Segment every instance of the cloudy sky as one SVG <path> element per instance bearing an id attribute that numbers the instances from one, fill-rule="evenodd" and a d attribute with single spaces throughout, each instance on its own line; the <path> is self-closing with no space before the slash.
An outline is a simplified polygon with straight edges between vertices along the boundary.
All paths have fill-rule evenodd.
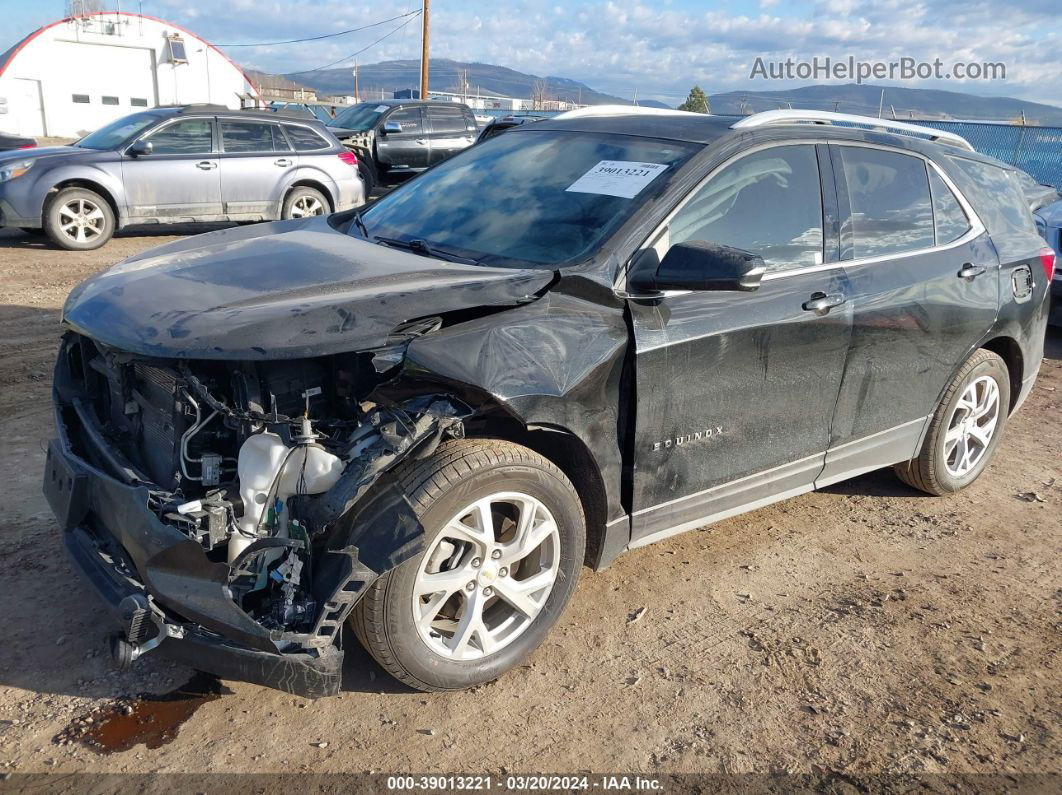
<path id="1" fill-rule="evenodd" d="M 824 81 L 767 81 L 748 78 L 756 58 L 810 60 L 813 56 L 887 61 L 906 56 L 925 61 L 1003 62 L 1007 79 L 986 81 L 869 81 L 913 87 L 934 87 L 1062 104 L 1062 0 L 660 0 L 432 0 L 432 56 L 502 65 L 540 75 L 555 75 L 580 80 L 597 89 L 624 96 L 639 95 L 677 104 L 696 81 L 710 93 L 732 90 L 775 90 Z M 420 1 L 364 2 L 360 0 L 142 0 L 142 13 L 169 19 L 218 44 L 268 42 L 324 34 L 376 22 L 420 7 Z M 358 57 L 362 63 L 419 56 L 419 20 L 412 17 L 409 25 L 398 20 L 363 31 L 307 44 L 224 49 L 238 62 L 268 71 L 286 72 L 316 68 L 367 47 Z M 59 0 L 2 0 L 5 12 L 0 23 L 0 52 L 30 30 L 63 16 L 64 3 Z M 125 0 L 123 10 L 137 11 L 137 0 Z M 105 7 L 115 8 L 115 0 L 106 0 Z"/>

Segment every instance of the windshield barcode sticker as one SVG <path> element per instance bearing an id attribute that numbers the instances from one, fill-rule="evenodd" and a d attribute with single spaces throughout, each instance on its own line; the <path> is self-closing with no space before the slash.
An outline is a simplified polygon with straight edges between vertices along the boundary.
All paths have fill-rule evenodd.
<path id="1" fill-rule="evenodd" d="M 633 198 L 657 176 L 667 168 L 666 164 L 645 163 L 629 161 L 600 161 L 592 168 L 567 188 L 565 192 L 577 192 L 612 196 L 622 198 Z"/>

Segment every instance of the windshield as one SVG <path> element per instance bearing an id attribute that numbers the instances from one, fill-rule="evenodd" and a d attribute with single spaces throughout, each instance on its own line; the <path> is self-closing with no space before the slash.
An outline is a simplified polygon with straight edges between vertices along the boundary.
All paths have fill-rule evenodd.
<path id="1" fill-rule="evenodd" d="M 159 116 L 151 113 L 141 113 L 124 117 L 109 124 L 90 134 L 76 143 L 76 147 L 99 150 L 109 150 L 117 147 L 138 134 L 152 124 L 159 120 Z"/>
<path id="2" fill-rule="evenodd" d="M 616 135 L 526 129 L 476 145 L 389 193 L 362 214 L 369 235 L 403 241 L 422 240 L 432 247 L 486 264 L 564 265 L 588 258 L 644 201 L 660 192 L 669 177 L 701 147 L 693 144 Z"/>
<path id="3" fill-rule="evenodd" d="M 378 103 L 360 103 L 337 113 L 336 117 L 327 122 L 327 126 L 336 127 L 359 131 L 364 131 L 370 129 L 382 113 L 389 109 L 389 105 L 382 105 Z"/>

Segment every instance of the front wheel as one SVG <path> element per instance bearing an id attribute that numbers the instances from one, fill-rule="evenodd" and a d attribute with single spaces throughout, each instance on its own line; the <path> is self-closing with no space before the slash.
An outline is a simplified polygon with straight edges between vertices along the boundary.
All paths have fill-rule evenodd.
<path id="1" fill-rule="evenodd" d="M 971 484 L 985 469 L 1002 438 L 1010 406 L 1010 381 L 1007 366 L 1000 356 L 986 349 L 979 349 L 963 366 L 948 386 L 934 415 L 920 454 L 917 458 L 896 466 L 895 470 L 900 479 L 915 488 L 936 496 L 955 492 Z"/>
<path id="2" fill-rule="evenodd" d="M 490 681 L 519 664 L 541 643 L 566 606 L 575 587 L 584 554 L 585 526 L 580 501 L 571 483 L 555 465 L 529 449 L 507 442 L 491 440 L 456 440 L 443 444 L 431 458 L 405 466 L 398 475 L 425 529 L 425 550 L 375 581 L 350 618 L 360 642 L 389 673 L 414 688 L 428 691 L 466 688 Z"/>
<path id="3" fill-rule="evenodd" d="M 98 194 L 88 189 L 74 187 L 60 190 L 46 206 L 44 216 L 44 231 L 51 241 L 62 248 L 69 250 L 92 250 L 100 247 L 110 240 L 115 230 L 115 215 L 108 202 Z"/>

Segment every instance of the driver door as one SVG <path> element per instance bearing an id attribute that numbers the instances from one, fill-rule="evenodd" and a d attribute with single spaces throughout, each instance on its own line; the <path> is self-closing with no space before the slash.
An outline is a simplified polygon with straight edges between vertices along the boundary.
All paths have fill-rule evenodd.
<path id="1" fill-rule="evenodd" d="M 823 464 L 852 328 L 851 305 L 845 300 L 845 273 L 838 262 L 835 201 L 829 167 L 825 146 L 775 145 L 741 156 L 720 167 L 679 205 L 644 255 L 662 258 L 672 244 L 696 239 L 724 244 L 762 255 L 768 269 L 759 287 L 753 292 L 684 292 L 629 300 L 636 344 L 636 417 L 633 485 L 632 546 L 636 546 L 810 489 Z M 815 310 L 815 299 L 828 295 L 834 306 Z"/>
<path id="2" fill-rule="evenodd" d="M 377 156 L 381 164 L 393 170 L 425 169 L 429 164 L 430 146 L 422 111 L 420 105 L 395 109 L 378 124 L 376 142 Z M 392 122 L 399 124 L 402 132 L 386 132 L 383 127 Z"/>
<path id="3" fill-rule="evenodd" d="M 164 223 L 214 220 L 222 216 L 221 179 L 215 141 L 213 118 L 196 117 L 177 119 L 149 133 L 139 140 L 153 144 L 151 154 L 123 155 L 122 170 L 129 220 L 134 223 L 139 220 L 150 220 Z"/>

